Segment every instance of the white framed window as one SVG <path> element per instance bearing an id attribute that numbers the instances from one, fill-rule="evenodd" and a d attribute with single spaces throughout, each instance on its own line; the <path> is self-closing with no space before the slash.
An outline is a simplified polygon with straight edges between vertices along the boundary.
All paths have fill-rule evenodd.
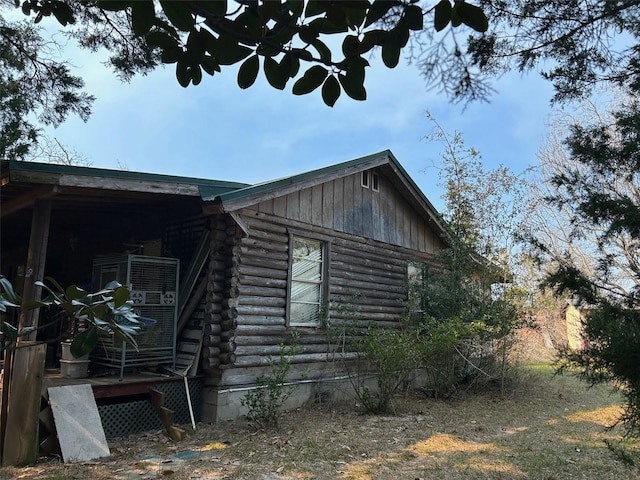
<path id="1" fill-rule="evenodd" d="M 372 177 L 371 181 L 372 185 L 371 186 L 373 191 L 378 192 L 379 192 L 379 176 L 377 173 L 373 172 L 372 171 L 371 177 Z"/>
<path id="2" fill-rule="evenodd" d="M 361 172 L 361 186 L 368 189 L 370 180 L 369 179 L 369 171 L 367 170 Z"/>
<path id="3" fill-rule="evenodd" d="M 301 236 L 293 234 L 290 238 L 290 268 L 287 310 L 287 323 L 291 326 L 320 327 L 322 322 L 322 312 L 324 303 L 326 276 L 325 271 L 326 243 L 321 240 Z"/>

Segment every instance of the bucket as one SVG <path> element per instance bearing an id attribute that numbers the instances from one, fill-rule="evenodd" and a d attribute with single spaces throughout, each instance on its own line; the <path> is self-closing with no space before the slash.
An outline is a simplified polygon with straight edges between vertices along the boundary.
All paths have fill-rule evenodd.
<path id="1" fill-rule="evenodd" d="M 88 354 L 82 357 L 77 358 L 73 357 L 70 350 L 71 344 L 71 342 L 63 341 L 65 342 L 61 342 L 61 359 L 67 361 L 84 360 L 88 359 Z"/>
<path id="2" fill-rule="evenodd" d="M 90 360 L 60 360 L 60 373 L 63 378 L 86 378 L 88 375 L 88 369 Z"/>

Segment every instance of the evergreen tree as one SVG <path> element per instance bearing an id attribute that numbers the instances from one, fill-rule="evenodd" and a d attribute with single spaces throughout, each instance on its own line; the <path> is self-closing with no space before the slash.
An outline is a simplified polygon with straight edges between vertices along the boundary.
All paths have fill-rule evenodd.
<path id="1" fill-rule="evenodd" d="M 626 410 L 621 420 L 627 425 L 629 435 L 640 436 L 640 312 L 640 274 L 638 250 L 640 243 L 640 184 L 638 174 L 640 162 L 640 110 L 637 101 L 632 97 L 615 108 L 610 117 L 584 125 L 573 125 L 566 144 L 571 161 L 550 179 L 556 192 L 546 200 L 551 204 L 563 208 L 569 208 L 571 225 L 583 227 L 591 225 L 591 232 L 596 232 L 593 255 L 595 268 L 591 271 L 577 262 L 575 256 L 560 255 L 547 247 L 543 241 L 535 245 L 552 260 L 554 267 L 546 280 L 557 292 L 574 295 L 585 309 L 584 336 L 587 346 L 583 351 L 564 351 L 561 367 L 576 367 L 585 379 L 595 383 L 609 381 L 620 387 L 626 398 Z M 570 241 L 581 241 L 580 236 L 576 235 Z"/>

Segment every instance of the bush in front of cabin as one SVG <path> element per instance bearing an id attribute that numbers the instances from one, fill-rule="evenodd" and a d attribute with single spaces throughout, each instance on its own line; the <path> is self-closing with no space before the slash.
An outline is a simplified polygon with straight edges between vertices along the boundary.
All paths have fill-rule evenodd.
<path id="1" fill-rule="evenodd" d="M 247 419 L 258 427 L 265 429 L 278 427 L 284 404 L 294 391 L 294 387 L 287 384 L 287 378 L 291 368 L 289 358 L 300 352 L 301 348 L 298 344 L 298 334 L 293 334 L 288 345 L 280 343 L 280 353 L 277 359 L 269 357 L 270 373 L 256 377 L 256 388 L 248 392 L 241 400 L 241 405 L 248 408 Z"/>
<path id="2" fill-rule="evenodd" d="M 416 340 L 416 332 L 412 330 L 384 328 L 377 328 L 373 325 L 364 331 L 361 336 L 353 336 L 352 347 L 356 354 L 356 373 L 349 376 L 357 398 L 365 409 L 371 413 L 395 413 L 393 399 L 403 385 L 407 385 L 418 364 L 415 346 Z M 375 373 L 375 388 L 368 388 L 369 371 Z"/>

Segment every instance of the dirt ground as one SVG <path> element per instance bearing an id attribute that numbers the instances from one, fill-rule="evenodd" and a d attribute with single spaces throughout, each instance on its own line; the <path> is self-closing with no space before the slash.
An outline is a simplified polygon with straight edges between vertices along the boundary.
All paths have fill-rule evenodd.
<path id="1" fill-rule="evenodd" d="M 65 464 L 55 458 L 43 458 L 35 466 L 0 469 L 0 479 L 41 479 L 60 480 L 83 479 L 257 479 L 268 480 L 291 479 L 533 479 L 549 480 L 580 479 L 640 479 L 640 447 L 621 441 L 622 429 L 605 430 L 620 414 L 619 399 L 604 388 L 591 389 L 571 377 L 552 377 L 548 368 L 542 373 L 533 373 L 512 386 L 508 398 L 501 399 L 496 392 L 474 395 L 464 394 L 453 400 L 438 400 L 416 396 L 397 399 L 397 416 L 365 415 L 356 403 L 316 405 L 284 414 L 279 430 L 257 431 L 243 419 L 214 425 L 200 424 L 182 442 L 174 443 L 161 431 L 115 439 L 109 442 L 111 457 L 85 464 Z"/>

